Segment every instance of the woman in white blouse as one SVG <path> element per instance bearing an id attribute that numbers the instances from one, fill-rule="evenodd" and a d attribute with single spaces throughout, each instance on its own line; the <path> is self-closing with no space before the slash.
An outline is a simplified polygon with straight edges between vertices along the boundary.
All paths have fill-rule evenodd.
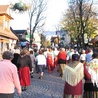
<path id="1" fill-rule="evenodd" d="M 44 55 L 42 50 L 39 50 L 39 54 L 38 55 L 35 59 L 37 63 L 39 76 L 39 79 L 42 79 L 44 73 L 44 69 L 46 65 L 46 59 Z"/>

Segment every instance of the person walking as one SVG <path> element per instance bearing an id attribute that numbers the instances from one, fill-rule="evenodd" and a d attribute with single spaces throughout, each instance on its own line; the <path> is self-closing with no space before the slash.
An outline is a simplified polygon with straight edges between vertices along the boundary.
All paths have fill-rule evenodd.
<path id="1" fill-rule="evenodd" d="M 86 54 L 84 49 L 83 48 L 82 53 L 80 56 L 80 62 L 84 64 L 86 63 Z"/>
<path id="2" fill-rule="evenodd" d="M 15 64 L 19 72 L 19 65 L 17 63 L 18 59 L 20 59 L 20 54 L 18 53 L 14 53 L 14 58 L 10 61 L 14 64 Z"/>
<path id="3" fill-rule="evenodd" d="M 54 65 L 55 67 L 58 66 L 58 56 L 59 52 L 58 48 L 55 48 L 54 53 Z"/>
<path id="4" fill-rule="evenodd" d="M 69 62 L 73 61 L 72 60 L 72 55 L 75 54 L 75 51 L 72 47 L 70 50 L 69 58 Z"/>
<path id="5" fill-rule="evenodd" d="M 21 56 L 21 57 L 18 61 L 19 67 L 20 65 L 19 71 L 19 75 L 20 83 L 22 87 L 22 91 L 25 91 L 27 88 L 27 86 L 30 86 L 30 74 L 32 71 L 32 64 L 30 56 L 28 53 L 29 53 L 29 50 L 25 49 L 23 49 L 20 54 Z"/>
<path id="6" fill-rule="evenodd" d="M 96 53 L 93 53 L 92 58 L 92 60 L 88 63 L 87 68 L 89 72 L 91 75 L 91 80 L 90 81 L 86 80 L 84 84 L 84 97 L 82 98 L 98 98 L 98 53 L 94 52 Z"/>
<path id="7" fill-rule="evenodd" d="M 86 63 L 88 64 L 92 59 L 93 50 L 90 48 L 89 47 L 88 52 L 86 55 Z"/>
<path id="8" fill-rule="evenodd" d="M 46 59 L 44 55 L 42 50 L 39 50 L 39 53 L 37 57 L 36 55 L 35 61 L 36 59 L 38 69 L 39 77 L 39 79 L 42 79 L 44 74 L 44 69 L 46 65 Z"/>
<path id="9" fill-rule="evenodd" d="M 47 54 L 47 64 L 48 72 L 51 73 L 52 73 L 55 67 L 54 64 L 54 53 L 51 46 L 50 48 L 49 46 L 49 50 Z"/>
<path id="10" fill-rule="evenodd" d="M 35 59 L 38 54 L 38 50 L 36 49 L 34 49 L 34 53 Z M 38 74 L 37 62 L 35 60 L 35 69 Z"/>
<path id="11" fill-rule="evenodd" d="M 13 56 L 12 52 L 8 51 L 5 51 L 2 56 L 3 60 L 1 61 L 0 62 L 0 98 L 14 98 L 14 96 L 15 88 L 16 88 L 19 95 L 21 94 L 21 88 L 19 79 L 18 74 L 18 72 L 17 67 L 10 61 L 12 60 L 14 56 Z"/>
<path id="12" fill-rule="evenodd" d="M 91 79 L 91 77 L 86 68 L 84 64 L 79 61 L 79 55 L 77 54 L 73 54 L 72 57 L 72 62 L 71 62 L 67 65 L 66 65 L 62 79 L 65 81 L 64 92 L 64 97 L 62 98 L 84 98 L 82 97 L 83 89 L 83 85 L 82 81 L 84 78 L 84 77 L 88 79 Z"/>
<path id="13" fill-rule="evenodd" d="M 66 62 L 67 54 L 64 48 L 61 48 L 61 49 L 58 55 L 58 61 L 59 67 L 60 77 L 62 77 L 64 71 L 65 65 L 66 67 Z"/>
<path id="14" fill-rule="evenodd" d="M 33 78 L 33 74 L 35 69 L 35 58 L 33 50 L 30 50 L 30 56 L 32 63 L 32 71 L 30 75 L 31 75 L 31 78 Z"/>

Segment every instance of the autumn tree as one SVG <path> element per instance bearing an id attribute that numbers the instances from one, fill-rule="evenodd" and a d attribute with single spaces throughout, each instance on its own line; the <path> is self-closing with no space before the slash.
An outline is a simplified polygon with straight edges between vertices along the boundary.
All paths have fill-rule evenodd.
<path id="1" fill-rule="evenodd" d="M 93 33 L 96 29 L 95 25 L 98 20 L 97 19 L 97 13 L 96 15 L 97 11 L 93 8 L 95 8 L 94 3 L 95 3 L 94 0 L 69 0 L 69 8 L 65 14 L 63 20 L 61 22 L 63 30 L 64 29 L 68 30 L 70 32 L 71 38 L 73 38 L 78 41 L 76 42 L 79 43 L 82 48 L 85 48 L 84 35 L 85 34 L 89 35 L 88 36 L 92 35 L 90 34 Z"/>
<path id="2" fill-rule="evenodd" d="M 45 40 L 43 43 L 43 46 L 46 48 L 50 46 L 51 46 L 51 42 L 49 40 Z"/>

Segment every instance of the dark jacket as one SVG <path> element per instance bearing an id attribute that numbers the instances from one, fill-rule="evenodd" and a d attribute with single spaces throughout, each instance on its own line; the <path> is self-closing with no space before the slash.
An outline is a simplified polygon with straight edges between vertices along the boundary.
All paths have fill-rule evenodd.
<path id="1" fill-rule="evenodd" d="M 29 55 L 26 55 L 22 57 L 21 56 L 17 63 L 19 64 L 19 66 L 23 68 L 23 67 L 28 66 L 31 72 L 32 70 L 32 63 L 31 59 Z"/>
<path id="2" fill-rule="evenodd" d="M 19 71 L 19 64 L 17 62 L 20 57 L 20 54 L 16 53 L 14 53 L 14 57 L 11 62 L 16 65 L 16 66 Z"/>

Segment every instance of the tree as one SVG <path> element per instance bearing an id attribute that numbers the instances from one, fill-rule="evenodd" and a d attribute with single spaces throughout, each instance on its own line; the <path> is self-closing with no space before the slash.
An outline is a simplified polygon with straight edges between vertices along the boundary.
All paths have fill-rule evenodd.
<path id="1" fill-rule="evenodd" d="M 11 2 L 10 7 L 13 11 L 18 11 L 19 13 L 23 13 L 27 11 L 28 11 L 29 19 L 29 31 L 28 31 L 30 34 L 30 48 L 32 45 L 32 43 L 34 39 L 33 38 L 33 33 L 36 31 L 38 31 L 44 26 L 46 17 L 46 13 L 44 12 L 46 12 L 47 4 L 47 0 L 25 0 L 23 3 L 23 0 L 18 0 L 20 1 L 14 4 L 12 4 Z"/>
<path id="2" fill-rule="evenodd" d="M 64 19 L 62 20 L 63 26 L 63 28 L 68 30 L 71 34 L 72 38 L 74 38 L 78 41 L 76 42 L 81 44 L 79 45 L 83 48 L 85 48 L 84 37 L 84 35 L 85 33 L 89 35 L 90 36 L 92 32 L 93 32 L 97 29 L 95 27 L 96 21 L 94 20 L 97 20 L 96 11 L 94 8 L 94 0 L 68 0 L 70 1 L 69 4 L 69 9 L 68 9 L 66 14 L 65 15 Z"/>
<path id="3" fill-rule="evenodd" d="M 31 0 L 31 7 L 28 11 L 29 15 L 30 22 L 29 20 L 30 28 L 30 45 L 32 45 L 33 37 L 33 33 L 40 28 L 42 28 L 44 26 L 46 15 L 45 17 L 45 12 L 47 7 L 47 3 L 46 0 Z"/>
<path id="4" fill-rule="evenodd" d="M 46 48 L 50 46 L 51 44 L 52 43 L 48 40 L 46 40 L 43 42 L 43 46 Z"/>
<path id="5" fill-rule="evenodd" d="M 46 38 L 42 33 L 41 36 L 41 43 L 42 47 L 44 42 L 45 42 Z"/>

